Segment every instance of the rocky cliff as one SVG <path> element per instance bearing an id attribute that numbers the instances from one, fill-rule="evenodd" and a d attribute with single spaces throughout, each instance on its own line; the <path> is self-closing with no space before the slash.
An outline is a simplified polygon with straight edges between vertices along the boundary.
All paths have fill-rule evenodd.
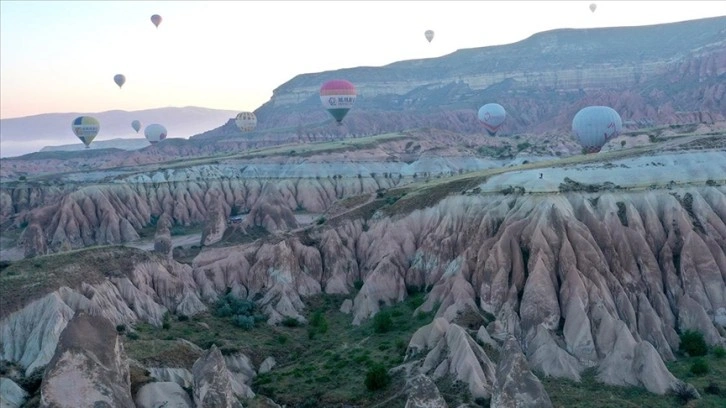
<path id="1" fill-rule="evenodd" d="M 271 237 L 245 244 L 204 249 L 189 266 L 163 260 L 137 261 L 128 275 L 111 275 L 94 283 L 68 282 L 70 289 L 47 287 L 48 296 L 4 304 L 2 317 L 3 359 L 18 362 L 29 370 L 44 365 L 55 348 L 60 330 L 79 310 L 106 316 L 112 323 L 132 325 L 141 320 L 160 325 L 165 311 L 194 315 L 205 308 L 200 300 L 209 302 L 228 292 L 243 298 L 256 298 L 270 325 L 287 317 L 306 321 L 303 298 L 320 293 L 341 294 L 351 298 L 351 322 L 358 325 L 375 315 L 382 306 L 407 299 L 407 287 L 426 287 L 426 300 L 415 313 L 433 311 L 438 317 L 427 330 L 415 335 L 408 346 L 422 357 L 416 365 L 418 372 L 437 380 L 449 376 L 465 383 L 472 395 L 501 400 L 528 398 L 547 406 L 547 400 L 525 368 L 578 380 L 586 367 L 596 367 L 598 380 L 609 384 L 642 386 L 659 395 L 675 389 L 680 383 L 665 366 L 679 346 L 678 332 L 698 330 L 710 345 L 725 345 L 726 328 L 726 191 L 723 187 L 704 187 L 636 192 L 575 193 L 542 195 L 463 195 L 446 198 L 431 206 L 409 210 L 417 198 L 407 195 L 372 218 L 346 217 L 329 226 L 286 237 Z M 494 364 L 467 329 L 515 351 L 511 336 L 517 339 L 524 357 Z M 511 378 L 522 378 L 532 385 L 514 392 Z M 462 321 L 472 312 L 481 317 Z"/>
<path id="2" fill-rule="evenodd" d="M 658 123 L 681 123 L 722 119 L 726 114 L 724 77 L 726 70 L 726 16 L 695 21 L 639 27 L 556 30 L 537 34 L 515 44 L 462 50 L 438 58 L 397 62 L 383 67 L 363 67 L 311 74 L 299 75 L 276 89 L 271 100 L 256 111 L 260 128 L 295 127 L 327 120 L 326 113 L 319 108 L 318 91 L 321 83 L 330 78 L 342 77 L 356 84 L 358 99 L 345 121 L 348 131 L 355 133 L 377 128 L 383 132 L 426 126 L 468 132 L 478 129 L 475 112 L 484 103 L 495 101 L 506 107 L 509 116 L 501 132 L 505 134 L 568 130 L 573 116 L 583 105 L 604 104 L 616 109 L 626 121 L 650 121 Z"/>

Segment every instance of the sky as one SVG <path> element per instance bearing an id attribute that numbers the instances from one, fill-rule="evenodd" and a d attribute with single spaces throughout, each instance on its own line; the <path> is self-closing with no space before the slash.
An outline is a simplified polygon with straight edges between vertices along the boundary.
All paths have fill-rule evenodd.
<path id="1" fill-rule="evenodd" d="M 380 66 L 402 60 L 437 57 L 462 49 L 518 42 L 536 33 L 553 29 L 647 25 L 726 15 L 726 1 L 598 1 L 595 13 L 588 8 L 592 1 L 182 1 L 0 1 L 0 6 L 0 115 L 2 119 L 55 112 L 99 112 L 116 109 L 137 110 L 171 106 L 197 106 L 245 111 L 254 110 L 270 99 L 274 89 L 300 74 L 360 66 Z M 114 74 L 125 74 L 126 82 L 120 90 L 113 81 Z M 149 18 L 156 13 L 164 18 L 157 29 Z M 423 33 L 429 28 L 436 33 L 432 42 L 427 42 Z"/>

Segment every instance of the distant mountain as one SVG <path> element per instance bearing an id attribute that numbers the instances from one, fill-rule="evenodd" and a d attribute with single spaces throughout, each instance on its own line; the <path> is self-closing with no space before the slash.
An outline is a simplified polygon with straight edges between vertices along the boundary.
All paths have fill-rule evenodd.
<path id="1" fill-rule="evenodd" d="M 115 110 L 95 113 L 52 113 L 0 120 L 1 153 L 2 157 L 15 156 L 40 150 L 43 146 L 55 146 L 63 144 L 81 144 L 71 131 L 71 123 L 74 118 L 83 115 L 93 116 L 101 122 L 101 130 L 93 144 L 114 138 L 138 138 L 145 142 L 143 130 L 146 125 L 153 123 L 162 123 L 167 129 L 170 137 L 187 137 L 224 124 L 236 115 L 237 111 L 212 109 L 199 107 L 169 107 L 134 111 Z M 142 128 L 138 134 L 131 128 L 132 120 L 141 120 Z"/>
<path id="2" fill-rule="evenodd" d="M 258 133 L 271 129 L 287 128 L 305 135 L 310 124 L 328 123 L 317 132 L 335 132 L 335 126 L 320 104 L 319 87 L 327 79 L 346 78 L 356 86 L 358 97 L 355 105 L 344 121 L 346 132 L 354 134 L 403 130 L 418 127 L 429 127 L 461 132 L 482 131 L 475 114 L 480 105 L 496 101 L 507 108 L 508 117 L 499 134 L 568 132 L 573 115 L 585 105 L 603 104 L 614 107 L 626 121 L 671 124 L 722 120 L 726 114 L 726 16 L 659 25 L 586 29 L 560 29 L 539 33 L 513 44 L 460 50 L 438 58 L 402 61 L 379 67 L 360 67 L 299 75 L 275 89 L 272 98 L 255 112 L 258 119 Z M 224 138 L 240 134 L 229 121 L 224 127 L 199 136 Z"/>

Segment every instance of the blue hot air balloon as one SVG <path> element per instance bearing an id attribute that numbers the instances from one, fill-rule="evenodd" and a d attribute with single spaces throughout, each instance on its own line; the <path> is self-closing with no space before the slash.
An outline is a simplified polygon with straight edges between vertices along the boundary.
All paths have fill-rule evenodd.
<path id="1" fill-rule="evenodd" d="M 597 153 L 607 141 L 617 136 L 622 131 L 622 121 L 620 115 L 612 108 L 605 106 L 590 106 L 582 109 L 574 116 L 572 124 L 572 129 L 575 136 L 582 146 L 585 153 Z"/>

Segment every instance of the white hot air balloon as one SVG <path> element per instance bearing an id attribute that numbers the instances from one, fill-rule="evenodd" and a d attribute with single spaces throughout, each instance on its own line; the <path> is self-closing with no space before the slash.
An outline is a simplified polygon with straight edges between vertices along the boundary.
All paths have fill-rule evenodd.
<path id="1" fill-rule="evenodd" d="M 239 129 L 243 132 L 250 132 L 256 129 L 257 121 L 256 115 L 252 112 L 241 112 L 235 117 L 235 122 Z"/>
<path id="2" fill-rule="evenodd" d="M 607 141 L 617 136 L 622 131 L 622 121 L 620 115 L 612 108 L 605 106 L 589 106 L 582 109 L 574 116 L 572 124 L 572 129 L 575 136 L 580 143 L 585 153 L 597 153 Z"/>
<path id="3" fill-rule="evenodd" d="M 589 5 L 590 11 L 594 13 L 597 7 L 598 6 L 594 3 L 592 3 Z"/>
<path id="4" fill-rule="evenodd" d="M 430 44 L 434 37 L 434 31 L 432 30 L 426 30 L 424 34 L 425 34 L 425 37 Z"/>
<path id="5" fill-rule="evenodd" d="M 506 112 L 503 106 L 496 103 L 489 103 L 480 107 L 477 115 L 479 120 L 481 121 L 488 132 L 490 136 L 494 136 L 504 122 L 506 117 Z"/>
<path id="6" fill-rule="evenodd" d="M 163 140 L 167 137 L 167 131 L 165 127 L 159 124 L 149 124 L 144 130 L 144 134 L 147 139 L 151 144 L 155 144 Z"/>

